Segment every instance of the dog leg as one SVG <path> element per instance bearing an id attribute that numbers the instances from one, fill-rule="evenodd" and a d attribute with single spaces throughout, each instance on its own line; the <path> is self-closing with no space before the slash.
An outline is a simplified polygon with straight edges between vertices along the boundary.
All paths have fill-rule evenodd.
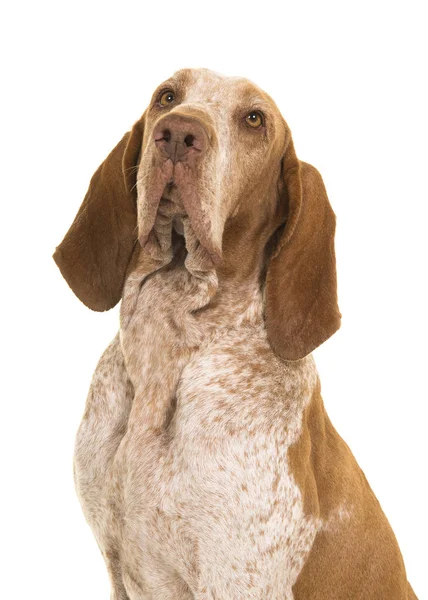
<path id="1" fill-rule="evenodd" d="M 119 337 L 117 335 L 99 361 L 93 377 L 86 404 L 85 412 L 76 437 L 74 464 L 74 475 L 76 490 L 85 516 L 95 536 L 105 560 L 111 581 L 112 589 L 111 600 L 129 600 L 123 583 L 117 545 L 114 540 L 121 533 L 116 530 L 116 521 L 112 512 L 114 497 L 110 492 L 106 494 L 106 487 L 110 481 L 110 467 L 126 429 L 134 395 L 134 391 L 126 372 Z"/>
<path id="2" fill-rule="evenodd" d="M 121 563 L 117 551 L 111 551 L 103 552 L 103 553 L 110 579 L 111 585 L 111 593 L 110 600 L 130 600 L 125 588 L 123 581 Z"/>

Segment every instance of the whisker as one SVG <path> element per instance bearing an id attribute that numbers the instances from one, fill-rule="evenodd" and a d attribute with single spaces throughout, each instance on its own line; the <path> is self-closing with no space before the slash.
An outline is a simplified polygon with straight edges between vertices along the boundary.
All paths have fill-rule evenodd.
<path id="1" fill-rule="evenodd" d="M 138 184 L 144 179 L 142 178 L 138 178 L 133 186 L 132 185 L 131 191 L 134 191 L 134 189 L 137 189 Z"/>
<path id="2" fill-rule="evenodd" d="M 135 165 L 135 166 L 128 167 L 124 169 L 124 172 L 127 172 L 138 171 L 139 167 L 139 165 Z"/>

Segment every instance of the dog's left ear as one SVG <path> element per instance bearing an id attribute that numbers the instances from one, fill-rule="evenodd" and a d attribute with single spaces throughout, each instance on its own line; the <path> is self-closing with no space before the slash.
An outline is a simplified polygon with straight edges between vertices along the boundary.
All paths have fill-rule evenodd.
<path id="1" fill-rule="evenodd" d="M 307 355 L 330 337 L 340 326 L 341 315 L 338 308 L 335 253 L 334 248 L 335 216 L 328 199 L 321 176 L 314 167 L 297 159 L 291 138 L 282 162 L 281 184 L 282 192 L 288 205 L 288 215 L 284 230 L 270 261 L 267 272 L 265 290 L 265 316 L 268 339 L 275 353 L 285 360 L 299 360 Z"/>
<path id="2" fill-rule="evenodd" d="M 55 252 L 53 257 L 66 281 L 79 299 L 88 307 L 97 311 L 108 310 L 117 304 L 121 297 L 126 271 L 137 237 L 137 215 L 135 186 L 137 167 L 143 135 L 143 118 L 134 125 L 131 132 L 126 133 L 122 139 L 96 171 L 91 180 L 88 191 L 70 228 Z"/>

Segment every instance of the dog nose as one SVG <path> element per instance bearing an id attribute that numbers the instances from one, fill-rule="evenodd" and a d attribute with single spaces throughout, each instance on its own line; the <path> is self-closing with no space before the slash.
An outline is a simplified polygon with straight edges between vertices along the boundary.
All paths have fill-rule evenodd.
<path id="1" fill-rule="evenodd" d="M 199 121 L 191 117 L 175 114 L 171 114 L 163 118 L 156 126 L 153 135 L 156 146 L 163 157 L 171 159 L 174 164 L 178 162 L 185 162 L 203 153 L 206 149 L 208 137 L 204 127 Z"/>

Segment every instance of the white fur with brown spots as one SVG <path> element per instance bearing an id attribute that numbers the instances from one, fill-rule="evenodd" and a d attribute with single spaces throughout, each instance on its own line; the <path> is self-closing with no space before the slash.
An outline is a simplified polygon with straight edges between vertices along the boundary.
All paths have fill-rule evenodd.
<path id="1" fill-rule="evenodd" d="M 296 158 L 288 127 L 270 97 L 245 79 L 223 77 L 206 70 L 183 70 L 158 88 L 147 111 L 96 172 L 78 215 L 54 257 L 74 292 L 91 308 L 105 311 L 122 298 L 120 333 L 104 353 L 95 372 L 76 441 L 74 469 L 76 488 L 85 514 L 107 563 L 112 585 L 112 600 L 268 600 L 414 599 L 395 538 L 356 461 L 327 418 L 320 395 L 318 375 L 310 352 L 339 328 L 334 251 L 334 217 L 318 172 Z M 192 131 L 204 138 L 180 150 L 190 158 L 173 164 L 165 149 L 171 132 L 162 133 L 166 115 L 174 116 L 173 122 L 198 124 Z M 260 125 L 253 129 L 245 117 L 254 110 L 264 114 Z M 159 102 L 166 90 L 172 90 L 170 107 Z"/>

